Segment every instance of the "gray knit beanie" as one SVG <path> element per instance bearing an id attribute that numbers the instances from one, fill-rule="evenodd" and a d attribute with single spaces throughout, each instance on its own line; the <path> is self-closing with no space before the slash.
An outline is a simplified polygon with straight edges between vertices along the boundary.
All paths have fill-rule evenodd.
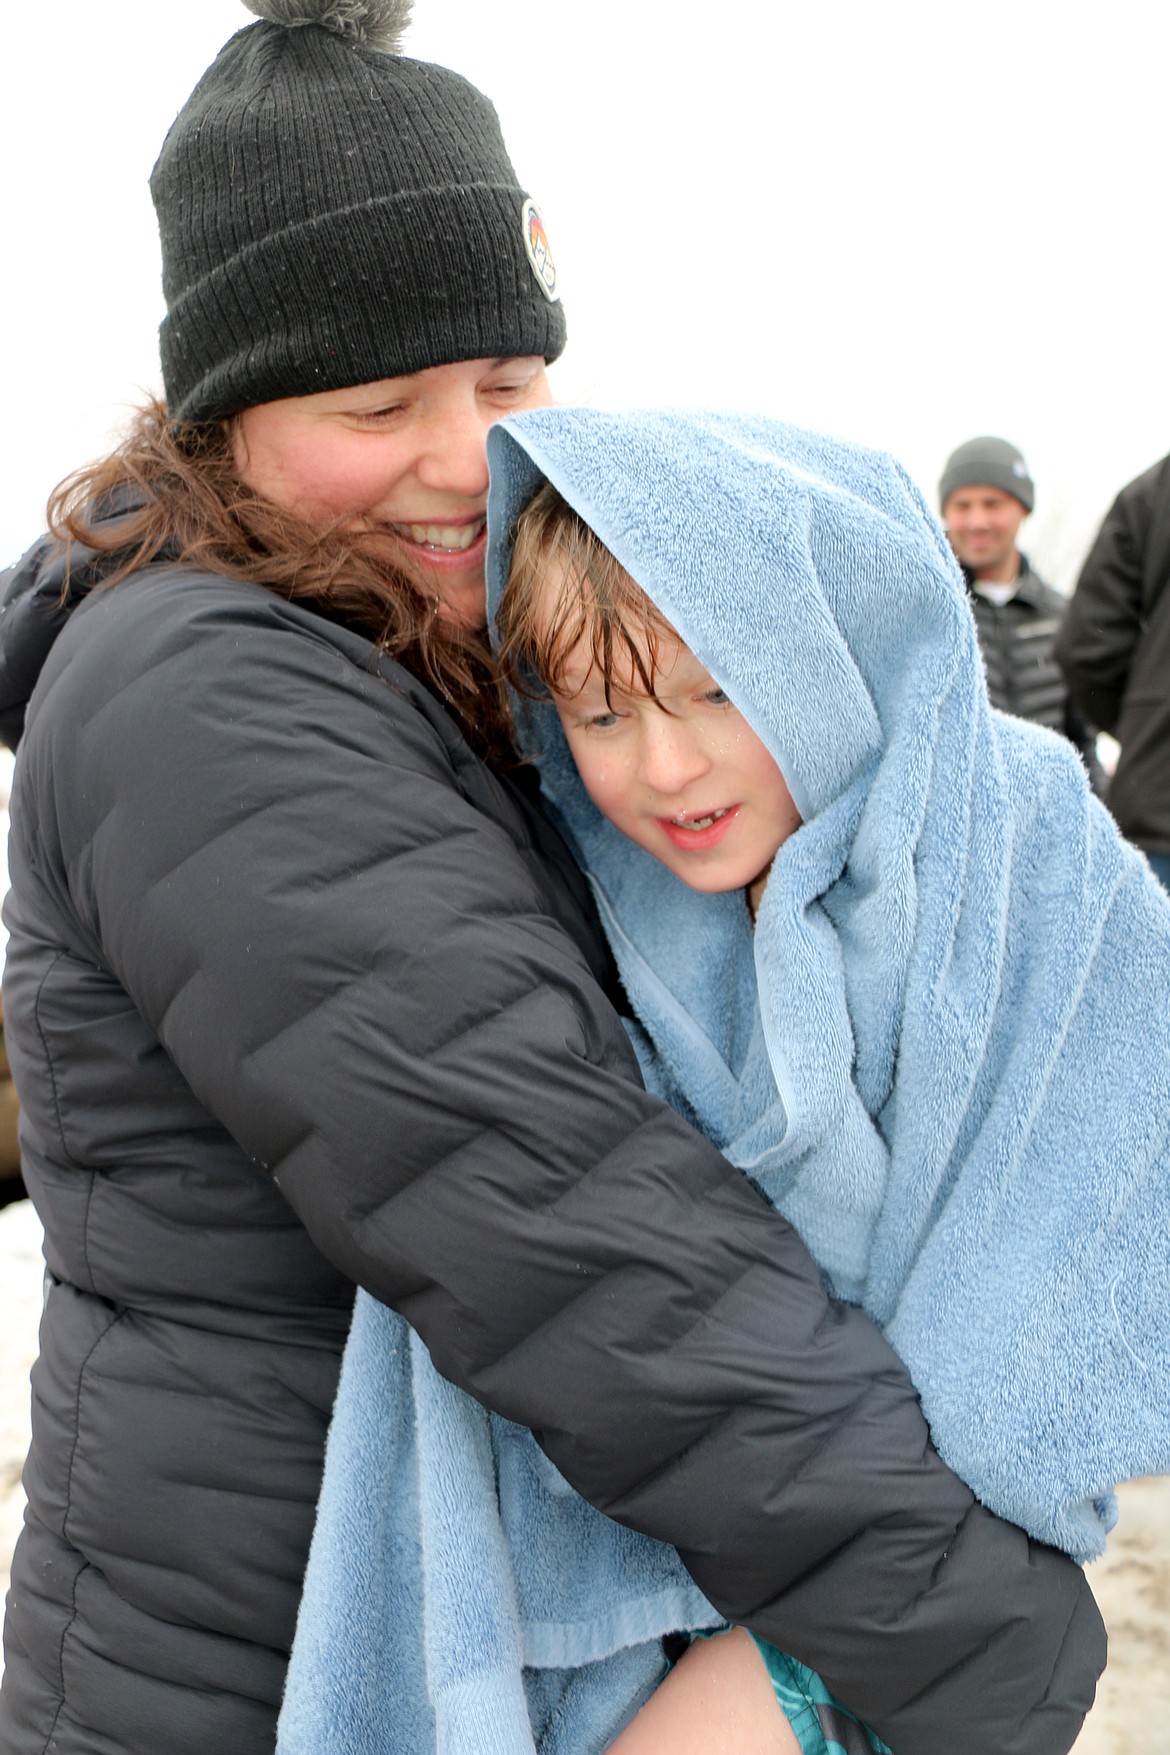
<path id="1" fill-rule="evenodd" d="M 1029 513 L 1033 510 L 1035 493 L 1034 484 L 1022 454 L 1006 440 L 989 435 L 972 439 L 961 445 L 952 453 L 945 466 L 939 485 L 940 506 L 944 509 L 949 496 L 960 487 L 987 486 L 1001 490 L 1017 499 Z"/>
<path id="2" fill-rule="evenodd" d="M 265 21 L 245 27 L 222 48 L 172 125 L 152 173 L 151 188 L 160 227 L 167 314 L 159 330 L 164 382 L 171 417 L 200 422 L 267 401 L 368 382 L 467 359 L 560 355 L 566 334 L 555 269 L 538 210 L 516 178 L 492 103 L 461 76 L 396 53 L 412 0 L 244 0 Z"/>

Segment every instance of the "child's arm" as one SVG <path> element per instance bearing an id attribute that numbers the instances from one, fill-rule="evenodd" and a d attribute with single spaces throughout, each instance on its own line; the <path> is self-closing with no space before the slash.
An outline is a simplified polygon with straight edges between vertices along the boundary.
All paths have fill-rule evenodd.
<path id="1" fill-rule="evenodd" d="M 800 1755 L 800 1746 L 780 1706 L 759 1649 L 744 1628 L 737 1628 L 714 1637 L 695 1640 L 629 1725 L 609 1747 L 607 1755 L 761 1755 Z"/>

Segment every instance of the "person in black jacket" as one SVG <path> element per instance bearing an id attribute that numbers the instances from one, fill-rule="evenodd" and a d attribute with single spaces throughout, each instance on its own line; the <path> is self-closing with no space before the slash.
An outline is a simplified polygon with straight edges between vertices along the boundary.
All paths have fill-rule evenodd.
<path id="1" fill-rule="evenodd" d="M 1106 517 L 1084 563 L 1057 644 L 1056 655 L 1063 668 L 1072 697 L 1122 747 L 1106 800 L 1123 833 L 1145 852 L 1164 887 L 1170 891 L 1170 465 L 1167 456 L 1121 490 Z"/>
<path id="2" fill-rule="evenodd" d="M 0 726 L 19 750 L 13 794 L 5 1006 L 28 1184 L 45 1226 L 48 1289 L 34 1393 L 27 1513 L 7 1608 L 0 1751 L 70 1755 L 255 1755 L 271 1749 L 355 1283 L 404 1313 L 453 1383 L 533 1432 L 565 1476 L 600 1509 L 674 1546 L 726 1617 L 803 1654 L 900 1755 L 1061 1755 L 1074 1739 L 1105 1657 L 1102 1624 L 1081 1571 L 983 1510 L 934 1453 L 907 1373 L 861 1312 L 830 1304 L 800 1239 L 718 1152 L 641 1087 L 586 887 L 511 760 L 504 696 L 482 632 L 486 429 L 501 410 L 538 405 L 566 332 L 541 216 L 511 170 L 491 104 L 457 76 L 392 53 L 373 5 L 256 5 L 267 17 L 226 44 L 175 122 L 153 173 L 168 308 L 161 335 L 166 402 L 142 410 L 122 447 L 54 497 L 50 535 L 3 579 Z"/>
<path id="3" fill-rule="evenodd" d="M 1055 643 L 1067 600 L 1036 573 L 1018 546 L 1019 529 L 1034 507 L 1035 489 L 1027 464 L 1018 449 L 1003 439 L 987 436 L 966 441 L 949 456 L 939 484 L 940 505 L 947 535 L 966 580 L 992 706 L 1060 732 L 1077 748 L 1097 794 L 1104 790 L 1104 777 L 1096 752 L 1096 731 L 1072 698 L 1055 656 Z"/>

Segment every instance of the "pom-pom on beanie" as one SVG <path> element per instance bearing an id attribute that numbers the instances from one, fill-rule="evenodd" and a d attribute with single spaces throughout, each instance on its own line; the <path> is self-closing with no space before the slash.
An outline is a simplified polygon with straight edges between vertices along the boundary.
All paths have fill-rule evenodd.
<path id="1" fill-rule="evenodd" d="M 982 435 L 959 446 L 947 460 L 939 485 L 940 507 L 944 509 L 951 494 L 961 487 L 988 486 L 1009 494 L 1021 503 L 1029 513 L 1033 510 L 1035 494 L 1034 484 L 1025 461 L 1018 449 L 1002 438 Z"/>
<path id="2" fill-rule="evenodd" d="M 161 234 L 166 314 L 159 333 L 169 414 L 176 420 L 204 421 L 272 400 L 379 380 L 465 359 L 560 355 L 566 325 L 539 211 L 515 176 L 492 103 L 458 74 L 397 53 L 412 0 L 244 0 L 263 19 L 234 35 L 204 74 L 167 135 L 150 181 Z"/>

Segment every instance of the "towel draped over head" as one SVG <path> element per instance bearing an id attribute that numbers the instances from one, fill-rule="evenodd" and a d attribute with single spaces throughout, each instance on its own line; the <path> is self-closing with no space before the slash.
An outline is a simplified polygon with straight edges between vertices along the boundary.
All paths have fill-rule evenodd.
<path id="1" fill-rule="evenodd" d="M 495 548 L 489 592 L 498 595 L 507 560 L 504 536 L 540 479 L 549 478 L 637 581 L 736 704 L 776 758 L 805 823 L 778 853 L 753 936 L 741 895 L 698 895 L 605 822 L 583 792 L 551 706 L 535 705 L 523 722 L 547 795 L 589 869 L 624 980 L 647 1036 L 646 1069 L 793 1219 L 839 1294 L 865 1304 L 908 1363 L 941 1454 L 989 1506 L 1081 1559 L 1101 1551 L 1116 1481 L 1170 1465 L 1170 902 L 1091 793 L 1076 752 L 1060 737 L 990 709 L 967 597 L 943 534 L 904 470 L 887 456 L 769 420 L 717 415 L 558 409 L 510 418 L 489 439 Z"/>

